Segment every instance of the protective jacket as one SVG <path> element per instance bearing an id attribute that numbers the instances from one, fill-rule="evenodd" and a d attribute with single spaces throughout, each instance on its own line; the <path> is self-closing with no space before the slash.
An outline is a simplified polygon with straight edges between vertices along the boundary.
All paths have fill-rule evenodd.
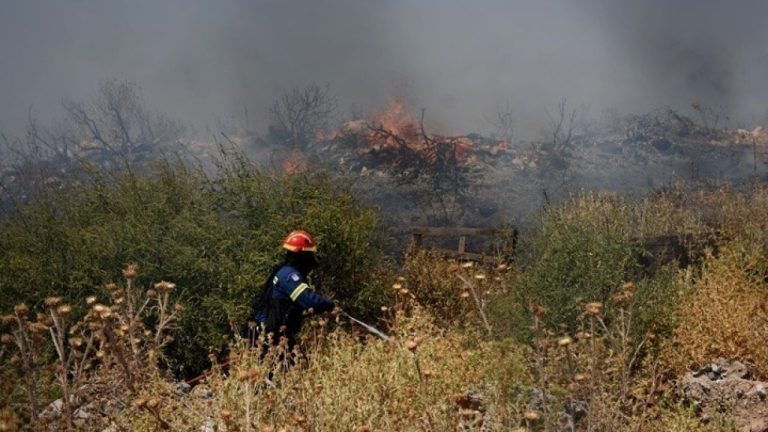
<path id="1" fill-rule="evenodd" d="M 273 273 L 272 279 L 267 283 L 260 307 L 255 310 L 255 320 L 262 325 L 266 334 L 272 333 L 273 344 L 278 342 L 280 336 L 286 336 L 291 346 L 300 330 L 305 310 L 312 308 L 316 312 L 331 311 L 335 304 L 323 296 L 316 293 L 308 284 L 306 276 L 293 266 L 286 264 Z"/>

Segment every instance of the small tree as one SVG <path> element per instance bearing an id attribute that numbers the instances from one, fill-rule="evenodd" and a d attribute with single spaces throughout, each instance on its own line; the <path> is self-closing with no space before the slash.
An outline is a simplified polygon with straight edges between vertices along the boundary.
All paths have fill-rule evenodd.
<path id="1" fill-rule="evenodd" d="M 546 140 L 542 143 L 542 149 L 555 155 L 564 156 L 571 148 L 576 128 L 576 110 L 568 110 L 567 105 L 567 101 L 564 97 L 559 103 L 556 115 L 552 115 L 549 111 L 545 111 L 550 122 L 550 126 L 549 130 L 550 138 Z"/>
<path id="2" fill-rule="evenodd" d="M 183 149 L 179 144 L 184 129 L 182 125 L 160 113 L 151 111 L 144 106 L 139 86 L 126 81 L 110 80 L 102 83 L 94 97 L 86 101 L 62 101 L 65 114 L 61 121 L 51 126 L 40 125 L 34 118 L 30 108 L 29 119 L 25 136 L 10 138 L 0 133 L 0 153 L 3 157 L 4 166 L 0 166 L 0 189 L 3 199 L 10 199 L 13 207 L 34 195 L 82 178 L 84 162 L 92 168 L 112 174 L 116 170 L 137 169 L 149 162 L 161 159 L 167 154 Z"/>
<path id="3" fill-rule="evenodd" d="M 510 100 L 508 98 L 504 104 L 498 106 L 494 117 L 485 119 L 494 128 L 493 137 L 504 141 L 511 144 L 514 136 L 514 128 L 515 130 L 513 111 Z"/>
<path id="4" fill-rule="evenodd" d="M 321 86 L 314 82 L 303 88 L 296 87 L 284 92 L 282 96 L 275 101 L 269 109 L 270 121 L 270 133 L 275 140 L 286 143 L 295 148 L 304 148 L 315 133 L 328 126 L 337 109 L 337 98 L 332 94 L 328 84 Z"/>
<path id="5" fill-rule="evenodd" d="M 69 124 L 71 140 L 78 145 L 80 153 L 97 165 L 107 167 L 121 166 L 127 169 L 133 164 L 152 159 L 161 154 L 174 142 L 178 141 L 183 130 L 182 126 L 162 114 L 149 111 L 144 105 L 137 85 L 123 81 L 111 80 L 101 84 L 98 94 L 88 103 L 65 101 L 62 104 L 66 112 L 66 120 Z"/>

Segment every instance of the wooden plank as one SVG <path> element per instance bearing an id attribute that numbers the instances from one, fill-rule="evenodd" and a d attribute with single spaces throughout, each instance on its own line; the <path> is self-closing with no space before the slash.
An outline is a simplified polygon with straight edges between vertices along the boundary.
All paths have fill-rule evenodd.
<path id="1" fill-rule="evenodd" d="M 464 253 L 466 248 L 466 236 L 462 236 L 459 238 L 458 251 L 460 253 Z"/>
<path id="2" fill-rule="evenodd" d="M 465 252 L 461 253 L 457 251 L 440 248 L 431 248 L 429 250 L 435 253 L 443 255 L 447 257 L 477 261 L 495 261 L 496 257 L 483 254 L 473 253 L 469 252 Z"/>
<path id="3" fill-rule="evenodd" d="M 419 226 L 411 228 L 412 234 L 419 234 L 425 236 L 439 237 L 442 236 L 492 236 L 501 234 L 506 231 L 502 230 L 489 228 L 477 228 L 455 227 L 440 227 Z"/>

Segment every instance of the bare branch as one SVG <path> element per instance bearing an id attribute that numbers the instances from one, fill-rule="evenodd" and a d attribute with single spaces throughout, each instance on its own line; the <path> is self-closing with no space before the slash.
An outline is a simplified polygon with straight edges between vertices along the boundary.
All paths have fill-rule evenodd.
<path id="1" fill-rule="evenodd" d="M 286 141 L 293 147 L 305 147 L 313 135 L 327 126 L 337 109 L 337 100 L 332 94 L 328 85 L 323 86 L 313 83 L 304 88 L 294 88 L 283 93 L 283 95 L 273 103 L 269 110 L 271 121 L 271 131 L 278 140 Z"/>

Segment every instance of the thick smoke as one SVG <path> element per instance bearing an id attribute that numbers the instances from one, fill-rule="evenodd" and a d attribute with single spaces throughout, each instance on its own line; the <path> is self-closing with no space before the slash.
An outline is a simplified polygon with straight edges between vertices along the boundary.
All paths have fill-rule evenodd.
<path id="1" fill-rule="evenodd" d="M 82 99 L 95 92 L 99 82 L 116 76 L 142 85 L 148 105 L 177 117 L 201 131 L 228 121 L 263 129 L 268 104 L 285 89 L 313 81 L 331 84 L 344 110 L 353 103 L 370 112 L 379 109 L 407 83 L 408 95 L 416 108 L 426 107 L 428 119 L 450 132 L 487 131 L 487 120 L 501 104 L 511 103 L 521 136 L 535 134 L 545 119 L 544 109 L 552 109 L 563 96 L 573 103 L 590 105 L 593 115 L 608 107 L 623 112 L 640 112 L 665 105 L 684 110 L 694 99 L 731 117 L 731 127 L 765 121 L 768 72 L 768 28 L 763 21 L 768 14 L 768 3 L 761 1 L 652 0 L 634 1 L 596 0 L 386 1 L 333 0 L 279 1 L 230 0 L 213 2 L 200 0 L 136 1 L 68 1 L 3 0 L 0 4 L 0 131 L 18 133 L 25 123 L 30 105 L 34 116 L 45 121 L 57 118 L 61 98 Z"/>

